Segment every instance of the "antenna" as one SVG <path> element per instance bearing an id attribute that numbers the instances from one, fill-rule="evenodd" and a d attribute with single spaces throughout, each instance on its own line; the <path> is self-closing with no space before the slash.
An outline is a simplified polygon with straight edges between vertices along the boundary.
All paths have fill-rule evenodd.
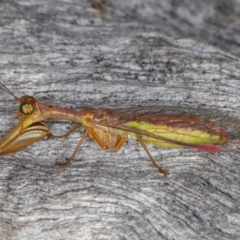
<path id="1" fill-rule="evenodd" d="M 15 95 L 14 96 L 13 92 L 8 89 L 5 85 L 0 82 L 0 89 L 1 89 L 11 95 L 19 102 L 20 99 Z"/>

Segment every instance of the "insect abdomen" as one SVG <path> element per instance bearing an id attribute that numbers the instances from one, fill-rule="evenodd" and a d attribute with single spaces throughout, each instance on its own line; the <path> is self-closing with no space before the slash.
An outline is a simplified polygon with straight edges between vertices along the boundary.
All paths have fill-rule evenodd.
<path id="1" fill-rule="evenodd" d="M 136 139 L 137 134 L 134 131 L 134 129 L 141 130 L 142 133 L 141 136 L 143 141 L 149 144 L 156 145 L 167 148 L 180 148 L 185 146 L 184 144 L 195 145 L 206 145 L 211 144 L 218 145 L 226 143 L 228 140 L 228 136 L 220 127 L 216 126 L 209 130 L 207 125 L 198 127 L 189 125 L 190 126 L 183 126 L 185 127 L 168 124 L 162 125 L 158 124 L 154 124 L 147 122 L 143 122 L 131 121 L 133 122 L 128 122 L 123 125 L 125 126 L 133 128 L 133 132 L 129 132 L 128 137 L 134 139 Z M 179 144 L 172 143 L 156 138 L 158 137 L 163 138 L 167 140 L 172 140 L 183 144 L 183 145 Z M 154 135 L 157 137 L 148 136 L 148 134 Z M 144 132 L 147 134 L 143 134 Z"/>

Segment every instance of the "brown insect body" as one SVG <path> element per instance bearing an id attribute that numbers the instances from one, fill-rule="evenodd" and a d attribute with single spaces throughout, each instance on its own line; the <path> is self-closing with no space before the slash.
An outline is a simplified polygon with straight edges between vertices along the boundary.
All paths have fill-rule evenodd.
<path id="1" fill-rule="evenodd" d="M 145 143 L 157 145 L 162 147 L 171 148 L 190 147 L 205 151 L 219 152 L 221 149 L 218 145 L 226 143 L 232 138 L 236 138 L 240 135 L 233 134 L 234 126 L 239 128 L 240 124 L 239 120 L 235 118 L 224 117 L 218 110 L 203 110 L 191 108 L 171 107 L 166 106 L 158 107 L 141 107 L 126 109 L 115 110 L 101 109 L 86 109 L 79 111 L 56 107 L 50 107 L 37 101 L 31 96 L 25 96 L 21 98 L 17 97 L 1 83 L 1 88 L 15 98 L 19 102 L 20 106 L 16 117 L 23 120 L 0 140 L 0 154 L 5 154 L 20 150 L 46 137 L 66 137 L 79 128 L 83 126 L 86 130 L 79 142 L 74 152 L 68 161 L 64 163 L 55 163 L 58 165 L 66 165 L 73 160 L 84 139 L 89 136 L 103 149 L 109 149 L 117 152 L 128 138 L 132 138 L 138 140 L 148 155 L 153 164 L 162 173 L 166 176 L 168 172 L 158 166 L 147 149 Z M 79 124 L 62 136 L 55 136 L 51 134 L 47 125 L 42 121 L 50 118 L 54 118 L 72 121 Z M 226 127 L 231 123 L 233 123 L 230 127 Z"/>

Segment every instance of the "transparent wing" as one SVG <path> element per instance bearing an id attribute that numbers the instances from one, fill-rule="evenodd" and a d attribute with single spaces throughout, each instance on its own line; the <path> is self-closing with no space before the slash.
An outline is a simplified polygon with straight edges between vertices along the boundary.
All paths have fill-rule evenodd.
<path id="1" fill-rule="evenodd" d="M 160 123 L 167 123 L 167 121 L 171 121 L 171 118 L 175 116 L 192 117 L 198 118 L 217 125 L 229 134 L 230 139 L 240 139 L 240 116 L 236 112 L 230 111 L 223 111 L 214 108 L 210 109 L 182 107 L 174 106 L 152 106 L 150 107 L 137 107 L 129 108 L 114 110 L 114 116 L 119 121 L 116 121 L 118 126 L 126 122 L 142 119 L 144 119 L 151 122 L 152 121 Z M 167 120 L 166 116 L 170 116 Z M 111 125 L 114 127 L 114 124 Z"/>
<path id="2" fill-rule="evenodd" d="M 124 130 L 122 131 L 132 132 L 139 135 L 146 136 L 170 143 L 184 146 L 189 147 L 193 147 L 197 148 L 195 144 L 190 144 L 175 140 L 176 139 L 170 139 L 164 136 L 158 136 L 154 134 L 155 128 L 157 132 L 157 130 L 159 125 L 165 125 L 169 124 L 173 125 L 177 127 L 189 127 L 186 125 L 191 123 L 192 119 L 197 119 L 197 128 L 200 129 L 215 133 L 218 132 L 226 132 L 229 137 L 229 140 L 240 139 L 240 116 L 237 115 L 236 112 L 228 111 L 221 111 L 217 109 L 204 109 L 173 106 L 156 106 L 152 107 L 139 107 L 129 108 L 114 110 L 99 110 L 99 116 L 96 116 L 97 124 L 102 126 L 114 128 Z M 146 122 L 153 123 L 151 131 L 139 129 L 138 127 L 127 126 L 126 124 L 133 121 L 137 121 L 140 125 L 142 122 Z M 103 113 L 107 113 L 105 118 Z"/>

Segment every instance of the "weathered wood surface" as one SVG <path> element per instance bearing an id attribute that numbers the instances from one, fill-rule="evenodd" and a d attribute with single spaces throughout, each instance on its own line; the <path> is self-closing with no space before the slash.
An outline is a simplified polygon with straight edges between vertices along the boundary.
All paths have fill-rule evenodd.
<path id="1" fill-rule="evenodd" d="M 169 150 L 151 147 L 149 149 L 159 164 L 171 173 L 166 179 L 156 171 L 137 142 L 130 141 L 117 153 L 100 150 L 98 146 L 90 140 L 85 141 L 74 162 L 67 169 L 54 166 L 55 160 L 65 160 L 72 152 L 82 132 L 76 132 L 69 139 L 43 141 L 14 154 L 1 156 L 0 185 L 0 239 L 240 239 L 240 196 L 239 151 L 211 154 L 187 149 L 181 150 L 177 149 Z M 189 38 L 173 38 L 174 33 L 166 35 L 154 24 L 146 25 L 133 14 L 131 20 L 124 15 L 131 6 L 124 2 L 119 8 L 115 1 L 106 1 L 103 13 L 91 7 L 91 3 L 87 1 L 54 1 L 54 3 L 24 0 L 15 2 L 8 1 L 1 3 L 0 28 L 0 67 L 1 81 L 17 95 L 34 95 L 39 101 L 55 106 L 78 109 L 84 106 L 107 108 L 117 108 L 141 105 L 150 106 L 173 105 L 194 107 L 217 108 L 224 112 L 229 111 L 238 118 L 240 114 L 240 80 L 239 48 L 235 55 L 202 43 Z M 14 117 L 17 106 L 13 98 L 4 92 L 0 93 L 1 124 L 0 129 L 1 136 L 18 123 Z M 56 134 L 65 133 L 72 123 L 50 120 L 51 130 Z M 159 4 L 144 0 L 145 8 L 156 9 Z M 230 1 L 236 5 L 235 10 L 239 9 L 239 2 Z M 228 51 L 234 53 L 230 45 Z M 170 18 L 168 11 L 163 13 Z M 175 29 L 182 26 L 181 21 Z M 165 29 L 173 27 L 166 24 Z"/>
<path id="2" fill-rule="evenodd" d="M 238 56 L 240 55 L 240 35 L 239 31 L 240 23 L 240 13 L 239 0 L 231 0 L 227 1 L 223 0 L 204 0 L 200 1 L 196 0 L 187 0 L 175 1 L 163 0 L 159 1 L 153 0 L 137 0 L 133 1 L 125 0 L 118 1 L 106 0 L 109 5 L 114 8 L 120 10 L 130 19 L 134 19 L 142 23 L 150 24 L 156 27 L 161 32 L 171 36 L 180 37 L 193 38 L 200 42 L 204 42 L 217 47 Z"/>

